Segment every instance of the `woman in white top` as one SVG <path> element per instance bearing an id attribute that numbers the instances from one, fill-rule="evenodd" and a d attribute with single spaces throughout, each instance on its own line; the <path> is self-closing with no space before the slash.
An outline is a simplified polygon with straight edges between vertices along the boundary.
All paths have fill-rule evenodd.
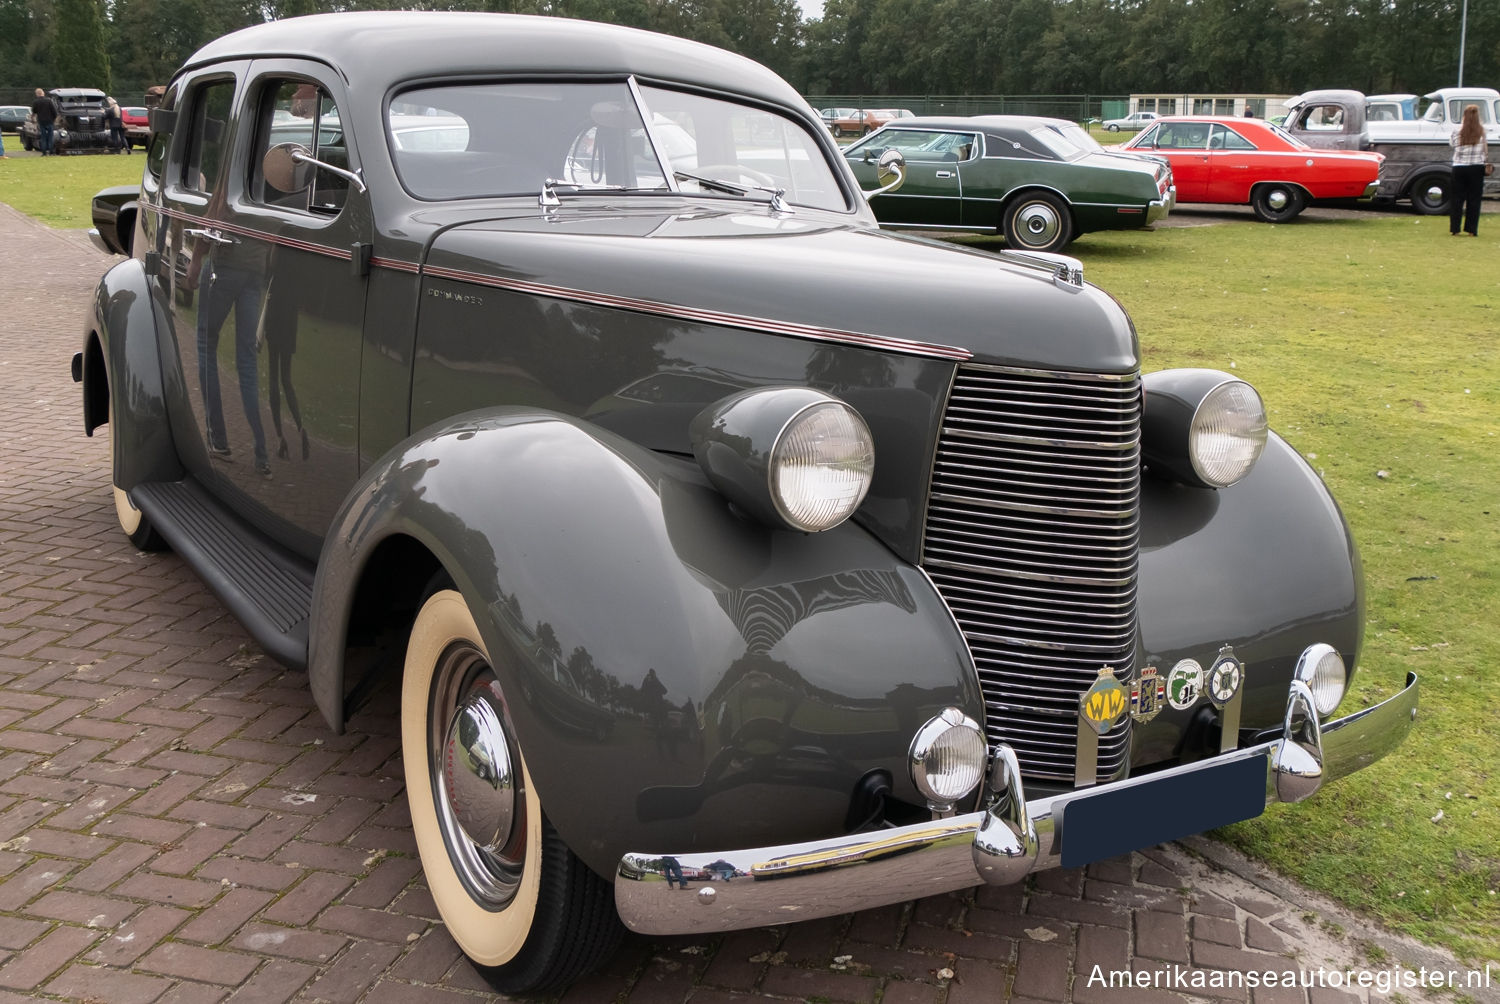
<path id="1" fill-rule="evenodd" d="M 1450 234 L 1459 235 L 1461 218 L 1464 234 L 1476 237 L 1487 156 L 1487 143 L 1485 133 L 1480 123 L 1478 105 L 1470 104 L 1463 109 L 1460 127 L 1449 138 L 1454 150 L 1452 162 L 1454 189 L 1450 213 Z"/>

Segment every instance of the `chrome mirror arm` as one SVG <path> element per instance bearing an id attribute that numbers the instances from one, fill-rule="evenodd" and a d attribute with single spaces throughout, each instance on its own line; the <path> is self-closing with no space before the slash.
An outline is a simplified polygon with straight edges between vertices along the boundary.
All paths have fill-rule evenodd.
<path id="1" fill-rule="evenodd" d="M 352 171 L 334 166 L 301 151 L 293 151 L 290 156 L 294 162 L 311 164 L 345 179 L 357 187 L 358 191 L 362 194 L 367 193 L 367 187 L 362 179 L 362 171 Z"/>

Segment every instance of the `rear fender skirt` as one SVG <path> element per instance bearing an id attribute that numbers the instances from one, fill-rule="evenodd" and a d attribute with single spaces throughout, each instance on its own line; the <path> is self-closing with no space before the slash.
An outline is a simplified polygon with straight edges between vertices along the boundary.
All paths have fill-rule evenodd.
<path id="1" fill-rule="evenodd" d="M 467 413 L 421 432 L 379 460 L 354 489 L 325 541 L 314 587 L 309 672 L 316 703 L 335 729 L 343 726 L 345 636 L 363 571 L 381 542 L 397 535 L 416 541 L 441 563 L 475 614 L 536 786 L 554 824 L 589 866 L 608 876 L 625 850 L 692 833 L 691 843 L 709 848 L 724 840 L 760 842 L 843 832 L 855 787 L 874 769 L 891 773 L 898 798 L 917 799 L 904 765 L 912 737 L 923 722 L 951 704 L 978 718 L 983 708 L 971 659 L 954 622 L 926 578 L 854 522 L 814 535 L 768 528 L 733 511 L 690 460 L 652 452 L 579 419 L 530 409 L 498 408 Z"/>

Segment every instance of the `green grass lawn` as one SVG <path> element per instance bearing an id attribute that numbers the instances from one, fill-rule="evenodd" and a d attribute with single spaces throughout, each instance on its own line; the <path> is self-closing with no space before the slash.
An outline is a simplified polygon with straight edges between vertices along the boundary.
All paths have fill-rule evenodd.
<path id="1" fill-rule="evenodd" d="M 146 159 L 140 150 L 133 155 L 88 155 L 45 157 L 31 155 L 14 156 L 20 149 L 19 139 L 8 133 L 5 139 L 8 158 L 0 163 L 0 200 L 57 228 L 85 228 L 90 226 L 90 198 L 100 189 L 118 185 L 139 183 Z"/>
<path id="2" fill-rule="evenodd" d="M 1232 371 L 1260 389 L 1275 428 L 1320 471 L 1346 514 L 1361 549 L 1367 578 L 1366 640 L 1359 674 L 1342 714 L 1395 691 L 1409 668 L 1422 676 L 1421 711 L 1410 741 L 1390 759 L 1330 787 L 1302 806 L 1275 806 L 1263 818 L 1227 829 L 1220 836 L 1278 869 L 1396 928 L 1475 959 L 1500 960 L 1500 693 L 1500 598 L 1500 233 L 1500 219 L 1490 214 L 1478 240 L 1449 237 L 1447 218 L 1374 213 L 1368 218 L 1270 226 L 1251 222 L 1086 236 L 1069 250 L 1085 262 L 1087 278 L 1113 293 L 1134 316 L 1148 369 L 1199 365 Z"/>
<path id="3" fill-rule="evenodd" d="M 1397 690 L 1408 668 L 1422 675 L 1421 713 L 1409 742 L 1392 756 L 1297 806 L 1274 806 L 1263 818 L 1220 831 L 1219 836 L 1292 877 L 1396 928 L 1475 960 L 1500 960 L 1500 645 L 1500 358 L 1500 216 L 1487 215 L 1478 240 L 1448 237 L 1446 218 L 1373 213 L 1359 219 L 1303 220 L 1277 227 L 1242 220 L 1209 226 L 1086 235 L 1068 250 L 1085 263 L 1087 278 L 1115 295 L 1131 313 L 1141 337 L 1146 370 L 1195 365 L 1232 371 L 1261 390 L 1275 428 L 1321 472 L 1344 510 L 1362 550 L 1367 580 L 1367 634 L 1358 679 L 1341 710 L 1346 714 Z M 138 177 L 141 159 L 109 156 L 0 161 L 0 199 L 58 226 L 87 226 L 87 200 L 94 190 Z M 968 243 L 999 248 L 999 240 L 972 239 Z"/>

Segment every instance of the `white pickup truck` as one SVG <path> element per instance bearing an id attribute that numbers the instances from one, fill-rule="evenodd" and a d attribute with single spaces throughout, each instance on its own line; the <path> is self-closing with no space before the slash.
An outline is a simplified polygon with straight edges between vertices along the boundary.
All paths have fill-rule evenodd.
<path id="1" fill-rule="evenodd" d="M 1418 214 L 1447 214 L 1449 209 L 1452 184 L 1450 135 L 1457 129 L 1464 106 L 1476 104 L 1491 147 L 1490 161 L 1500 161 L 1500 91 L 1490 88 L 1442 88 L 1424 95 L 1429 103 L 1420 119 L 1385 121 L 1369 115 L 1370 98 L 1354 90 L 1319 90 L 1306 92 L 1286 102 L 1290 110 L 1284 128 L 1309 145 L 1320 148 L 1376 151 L 1385 155 L 1375 202 L 1409 200 Z M 1484 194 L 1488 197 L 1500 197 L 1500 174 L 1486 179 Z"/>

